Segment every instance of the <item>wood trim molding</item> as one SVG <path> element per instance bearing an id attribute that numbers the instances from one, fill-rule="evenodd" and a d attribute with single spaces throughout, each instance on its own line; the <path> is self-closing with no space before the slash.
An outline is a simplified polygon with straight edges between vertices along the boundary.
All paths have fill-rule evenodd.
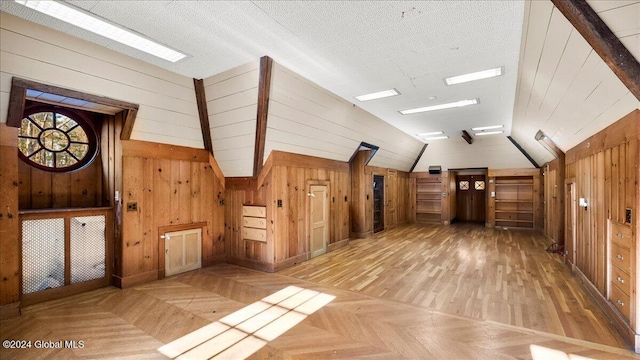
<path id="1" fill-rule="evenodd" d="M 120 140 L 129 140 L 134 126 L 135 120 L 137 116 L 138 108 L 134 109 L 128 109 L 122 111 L 123 115 L 122 117 L 124 120 L 120 136 Z"/>
<path id="2" fill-rule="evenodd" d="M 319 168 L 336 171 L 349 172 L 349 163 L 336 160 L 332 160 L 328 159 L 305 155 L 296 154 L 274 150 L 269 157 L 273 157 L 273 162 L 272 166 L 295 166 L 305 168 Z"/>
<path id="3" fill-rule="evenodd" d="M 142 157 L 158 159 L 179 160 L 198 162 L 209 162 L 209 154 L 206 150 L 186 147 L 176 145 L 172 145 L 157 143 L 135 140 L 122 141 L 122 155 L 127 156 Z"/>
<path id="4" fill-rule="evenodd" d="M 507 136 L 508 140 L 528 159 L 534 167 L 539 168 L 541 167 L 526 151 L 525 149 L 521 147 L 513 137 L 509 136 Z"/>
<path id="5" fill-rule="evenodd" d="M 211 166 L 213 170 L 223 189 L 225 188 L 225 178 L 223 173 L 212 153 L 210 151 L 209 156 L 209 163 Z"/>
<path id="6" fill-rule="evenodd" d="M 591 156 L 603 151 L 633 140 L 640 140 L 640 110 L 634 110 L 619 120 L 570 149 L 566 152 L 565 163 L 570 164 L 581 159 Z"/>
<path id="7" fill-rule="evenodd" d="M 205 90 L 203 80 L 194 78 L 194 87 L 200 122 L 204 145 L 206 150 L 213 154 L 212 140 L 210 126 L 208 117 L 208 113 Z"/>
<path id="8" fill-rule="evenodd" d="M 126 112 L 125 127 L 133 128 L 139 105 L 102 96 L 90 94 L 83 92 L 37 82 L 16 77 L 13 76 L 7 120 L 7 126 L 20 127 L 24 106 L 26 99 L 26 90 L 29 89 L 77 99 L 108 106 L 119 108 Z M 123 128 L 122 140 L 129 139 L 130 133 L 125 133 Z"/>
<path id="9" fill-rule="evenodd" d="M 255 140 L 254 159 L 253 176 L 257 177 L 260 173 L 263 166 L 264 153 L 265 149 L 267 125 L 268 109 L 271 84 L 271 79 L 273 60 L 267 56 L 263 56 L 260 60 L 260 68 L 258 92 L 257 114 Z"/>
<path id="10" fill-rule="evenodd" d="M 537 177 L 541 176 L 541 169 L 489 169 L 487 173 L 487 177 L 492 178 L 490 177 L 511 176 L 532 176 Z"/>
<path id="11" fill-rule="evenodd" d="M 412 166 L 409 171 L 411 174 L 417 165 L 422 156 L 428 145 L 429 144 L 424 144 L 424 145 L 421 150 Z"/>
<path id="12" fill-rule="evenodd" d="M 9 103 L 6 122 L 7 126 L 19 128 L 20 127 L 23 116 L 26 100 L 26 90 L 27 90 L 24 86 L 16 85 L 16 79 L 14 76 L 10 92 Z"/>
<path id="13" fill-rule="evenodd" d="M 552 0 L 553 3 L 583 37 L 637 99 L 640 100 L 640 64 L 635 58 L 585 0 Z"/>
<path id="14" fill-rule="evenodd" d="M 252 191 L 257 189 L 257 180 L 252 177 L 226 177 L 225 180 L 225 190 L 250 190 Z"/>

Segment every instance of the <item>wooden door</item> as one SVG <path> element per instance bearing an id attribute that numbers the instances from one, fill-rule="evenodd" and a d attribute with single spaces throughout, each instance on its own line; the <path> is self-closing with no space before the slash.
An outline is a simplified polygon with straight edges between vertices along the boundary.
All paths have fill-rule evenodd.
<path id="1" fill-rule="evenodd" d="M 201 268 L 202 234 L 202 229 L 198 228 L 166 233 L 164 234 L 165 240 L 165 276 L 169 276 Z"/>
<path id="2" fill-rule="evenodd" d="M 393 229 L 397 224 L 397 210 L 396 212 L 397 204 L 398 194 L 397 185 L 397 172 L 394 170 L 389 170 L 387 179 L 386 180 L 386 188 L 385 192 L 386 204 L 386 214 L 385 216 L 386 224 L 385 228 Z"/>
<path id="3" fill-rule="evenodd" d="M 576 265 L 577 256 L 576 229 L 577 202 L 574 183 L 568 183 L 567 187 L 565 203 L 567 207 L 565 223 L 566 224 L 565 245 L 570 252 L 567 256 L 567 260 L 573 265 Z"/>
<path id="4" fill-rule="evenodd" d="M 457 220 L 465 222 L 477 222 L 484 223 L 486 219 L 486 188 L 487 186 L 484 175 L 458 175 L 456 178 L 457 216 Z"/>
<path id="5" fill-rule="evenodd" d="M 384 176 L 374 175 L 373 180 L 373 232 L 375 233 L 384 230 Z"/>
<path id="6" fill-rule="evenodd" d="M 311 185 L 309 193 L 309 216 L 310 222 L 309 226 L 310 232 L 310 257 L 314 257 L 326 253 L 328 240 L 328 232 L 329 228 L 328 221 L 329 216 L 328 211 L 328 195 L 327 186 L 321 185 Z"/>

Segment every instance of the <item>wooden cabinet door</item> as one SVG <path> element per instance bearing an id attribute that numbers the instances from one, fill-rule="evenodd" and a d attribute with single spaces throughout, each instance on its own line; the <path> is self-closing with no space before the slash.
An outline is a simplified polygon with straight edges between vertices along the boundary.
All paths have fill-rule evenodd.
<path id="1" fill-rule="evenodd" d="M 202 232 L 202 228 L 179 231 L 167 233 L 165 233 L 165 276 L 169 276 L 201 268 Z"/>
<path id="2" fill-rule="evenodd" d="M 328 192 L 326 186 L 314 185 L 310 186 L 309 218 L 310 223 L 309 227 L 310 231 L 309 237 L 310 245 L 310 256 L 313 257 L 326 253 L 327 249 L 329 225 L 328 222 Z"/>

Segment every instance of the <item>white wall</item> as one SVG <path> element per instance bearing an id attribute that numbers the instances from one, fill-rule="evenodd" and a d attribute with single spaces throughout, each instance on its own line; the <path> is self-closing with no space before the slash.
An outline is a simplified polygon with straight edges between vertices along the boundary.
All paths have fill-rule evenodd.
<path id="1" fill-rule="evenodd" d="M 265 151 L 265 161 L 272 150 L 278 150 L 348 162 L 355 151 L 363 141 L 380 147 L 369 165 L 409 171 L 424 144 L 369 113 L 288 69 L 274 62 L 271 83 Z"/>
<path id="2" fill-rule="evenodd" d="M 506 136 L 500 135 L 492 135 L 483 137 L 475 137 L 471 145 L 466 142 L 461 136 L 449 139 L 432 141 L 428 146 L 413 172 L 423 172 L 428 171 L 428 167 L 438 165 L 442 166 L 442 170 L 470 168 L 507 169 L 516 168 L 534 168 L 530 161 L 512 144 Z"/>
<path id="3" fill-rule="evenodd" d="M 193 83 L 193 79 L 172 73 L 97 45 L 50 29 L 5 13 L 0 13 L 0 122 L 6 122 L 11 80 L 13 76 L 101 96 L 139 104 L 139 110 L 132 134 L 131 139 L 186 146 L 203 149 L 203 144 Z"/>
<path id="4" fill-rule="evenodd" d="M 226 177 L 253 176 L 253 164 L 257 109 L 259 74 L 259 60 L 252 62 L 232 69 L 210 77 L 203 80 L 205 89 L 214 156 Z"/>

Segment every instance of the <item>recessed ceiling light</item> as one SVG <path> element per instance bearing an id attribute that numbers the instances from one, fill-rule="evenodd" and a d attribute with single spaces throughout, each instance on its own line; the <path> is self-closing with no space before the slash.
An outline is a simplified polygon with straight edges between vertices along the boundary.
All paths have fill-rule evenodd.
<path id="1" fill-rule="evenodd" d="M 383 98 L 395 96 L 400 95 L 399 91 L 394 88 L 395 89 L 386 90 L 374 93 L 373 93 L 357 96 L 355 98 L 360 101 L 365 101 Z"/>
<path id="2" fill-rule="evenodd" d="M 502 75 L 502 67 L 497 68 L 476 72 L 457 76 L 449 77 L 444 79 L 447 85 L 451 85 L 489 78 L 498 76 Z"/>
<path id="3" fill-rule="evenodd" d="M 488 132 L 477 132 L 473 134 L 477 136 L 490 135 L 501 134 L 505 131 L 492 131 Z"/>
<path id="4" fill-rule="evenodd" d="M 441 135 L 445 133 L 442 131 L 436 131 L 438 132 L 434 132 L 422 133 L 416 134 L 417 136 L 422 137 L 427 137 L 437 135 Z"/>
<path id="5" fill-rule="evenodd" d="M 461 107 L 478 104 L 480 99 L 475 99 L 467 100 L 463 100 L 455 102 L 442 104 L 431 106 L 424 107 L 405 110 L 400 111 L 401 114 L 405 115 L 423 112 L 439 110 L 457 107 Z"/>
<path id="6" fill-rule="evenodd" d="M 54 1 L 43 1 L 15 0 L 15 2 L 68 23 L 121 43 L 139 50 L 161 58 L 171 62 L 176 62 L 186 57 L 186 55 L 165 46 L 157 43 L 129 30 L 123 28 L 68 4 Z"/>
<path id="7" fill-rule="evenodd" d="M 495 125 L 491 126 L 487 126 L 479 127 L 472 128 L 473 131 L 481 131 L 494 129 L 498 129 L 503 127 L 503 125 Z"/>
<path id="8" fill-rule="evenodd" d="M 439 136 L 435 137 L 423 138 L 423 140 L 427 141 L 436 140 L 447 139 L 450 137 L 446 136 Z"/>

